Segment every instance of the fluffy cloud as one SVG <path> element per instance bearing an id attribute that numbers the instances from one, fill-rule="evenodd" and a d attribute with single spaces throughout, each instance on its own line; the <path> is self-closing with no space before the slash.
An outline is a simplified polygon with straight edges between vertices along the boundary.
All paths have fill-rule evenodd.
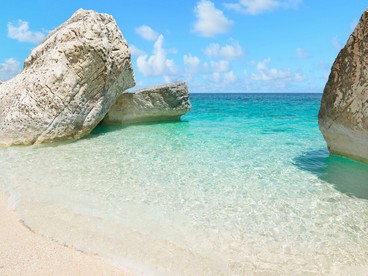
<path id="1" fill-rule="evenodd" d="M 163 35 L 159 35 L 159 36 L 155 42 L 153 48 L 153 54 L 149 58 L 147 54 L 141 55 L 137 58 L 137 65 L 139 70 L 143 75 L 147 77 L 152 76 L 162 76 L 166 79 L 168 79 L 168 76 L 176 74 L 176 68 L 173 60 L 167 58 L 167 50 L 163 48 L 164 39 Z"/>
<path id="2" fill-rule="evenodd" d="M 149 41 L 154 41 L 158 39 L 159 35 L 159 34 L 150 27 L 146 25 L 141 25 L 141 26 L 136 28 L 135 30 L 137 34 L 138 34 L 143 38 Z"/>
<path id="3" fill-rule="evenodd" d="M 244 55 L 244 51 L 238 42 L 233 42 L 232 45 L 228 45 L 222 46 L 216 43 L 209 44 L 204 51 L 205 54 L 209 57 L 215 57 L 227 59 L 227 60 L 234 59 L 238 58 Z"/>
<path id="4" fill-rule="evenodd" d="M 194 11 L 196 16 L 196 21 L 194 25 L 194 31 L 201 36 L 206 37 L 213 37 L 219 34 L 224 34 L 228 32 L 233 24 L 231 20 L 227 19 L 223 12 L 215 7 L 214 3 L 208 0 L 202 0 L 198 2 L 196 7 Z"/>
<path id="5" fill-rule="evenodd" d="M 190 73 L 194 73 L 198 72 L 200 65 L 200 59 L 196 56 L 194 56 L 190 54 L 188 55 L 184 55 L 183 58 L 183 62 L 186 68 L 186 71 Z"/>
<path id="6" fill-rule="evenodd" d="M 229 61 L 225 60 L 221 60 L 217 61 L 213 61 L 203 63 L 204 74 L 202 75 L 204 80 L 210 81 L 210 86 L 216 87 L 220 89 L 221 90 L 222 89 L 227 85 L 234 83 L 234 82 L 238 80 L 235 74 L 231 69 L 231 67 Z M 214 82 L 217 85 L 213 86 Z"/>
<path id="7" fill-rule="evenodd" d="M 0 80 L 5 81 L 10 79 L 16 75 L 21 71 L 21 67 L 19 62 L 13 58 L 8 58 L 10 59 L 6 59 L 5 62 L 0 64 Z"/>
<path id="8" fill-rule="evenodd" d="M 221 73 L 228 72 L 230 69 L 230 63 L 226 60 L 221 60 L 217 61 L 214 61 L 206 62 L 203 64 L 203 68 L 206 74 L 207 73 L 211 73 L 216 72 Z"/>
<path id="9" fill-rule="evenodd" d="M 310 55 L 308 52 L 301 48 L 297 48 L 296 51 L 296 57 L 299 59 L 305 59 L 311 56 Z"/>
<path id="10" fill-rule="evenodd" d="M 270 57 L 256 64 L 257 73 L 252 73 L 250 76 L 252 80 L 270 82 L 279 81 L 279 84 L 292 81 L 293 82 L 300 82 L 305 80 L 305 78 L 302 74 L 293 72 L 289 69 L 284 69 L 282 70 L 274 68 L 268 68 L 268 65 L 271 61 Z"/>
<path id="11" fill-rule="evenodd" d="M 210 64 L 212 71 L 217 72 L 225 72 L 229 71 L 230 67 L 230 65 L 228 61 L 224 60 L 219 60 L 221 61 L 211 61 Z"/>
<path id="12" fill-rule="evenodd" d="M 262 13 L 267 12 L 280 8 L 286 8 L 284 9 L 294 8 L 298 7 L 302 2 L 302 0 L 238 0 L 238 2 L 236 3 L 226 3 L 225 6 L 226 8 L 242 13 L 253 15 L 261 14 Z"/>
<path id="13" fill-rule="evenodd" d="M 33 32 L 29 30 L 29 23 L 25 21 L 19 20 L 18 19 L 17 25 L 13 25 L 13 23 L 9 22 L 7 26 L 8 32 L 8 37 L 15 39 L 21 42 L 38 43 L 39 43 L 44 39 L 45 35 L 44 33 L 40 32 Z"/>
<path id="14" fill-rule="evenodd" d="M 210 81 L 217 84 L 216 86 L 218 86 L 218 88 L 222 88 L 224 85 L 228 85 L 233 83 L 237 81 L 237 78 L 233 71 L 230 70 L 230 71 L 222 73 L 220 72 L 213 72 L 213 73 L 209 75 L 209 79 L 208 77 L 205 77 L 206 80 L 206 78 Z M 218 85 L 219 83 L 220 85 L 219 87 Z"/>
<path id="15" fill-rule="evenodd" d="M 130 46 L 129 44 L 129 48 L 131 55 L 136 56 L 141 56 L 147 54 L 144 51 L 136 47 L 135 45 L 131 44 Z"/>
<path id="16" fill-rule="evenodd" d="M 230 71 L 224 74 L 224 81 L 227 83 L 232 83 L 236 81 L 237 79 L 237 78 L 233 71 Z"/>

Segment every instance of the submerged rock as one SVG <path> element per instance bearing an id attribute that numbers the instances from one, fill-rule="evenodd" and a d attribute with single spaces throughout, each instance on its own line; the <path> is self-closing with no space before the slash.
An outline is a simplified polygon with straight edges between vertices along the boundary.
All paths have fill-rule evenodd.
<path id="1" fill-rule="evenodd" d="M 318 118 L 320 129 L 327 143 L 331 153 L 340 155 L 368 163 L 368 9 L 363 14 L 356 28 L 350 37 L 346 45 L 340 52 L 333 65 L 328 81 L 324 90 Z"/>
<path id="2" fill-rule="evenodd" d="M 180 116 L 190 111 L 191 107 L 188 90 L 186 85 L 184 82 L 180 82 L 139 90 L 133 93 L 125 93 L 120 96 L 117 101 L 110 109 L 102 123 L 108 125 L 113 124 L 125 124 L 157 121 L 170 120 L 178 120 Z"/>
<path id="3" fill-rule="evenodd" d="M 123 91 L 135 85 L 134 76 L 127 44 L 113 18 L 109 15 L 80 9 L 70 19 L 50 33 L 40 45 L 34 49 L 25 62 L 23 71 L 18 75 L 0 86 L 0 145 L 29 144 L 50 142 L 62 140 L 79 138 L 87 134 L 101 121 Z"/>

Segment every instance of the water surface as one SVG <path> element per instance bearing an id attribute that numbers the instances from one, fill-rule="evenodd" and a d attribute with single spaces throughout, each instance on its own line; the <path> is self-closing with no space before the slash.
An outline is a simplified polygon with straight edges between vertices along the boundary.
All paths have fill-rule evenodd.
<path id="1" fill-rule="evenodd" d="M 73 143 L 49 146 L 18 147 L 0 150 L 0 188 L 9 193 L 19 215 L 32 229 L 78 248 L 103 255 L 117 264 L 133 267 L 146 272 L 218 275 L 262 273 L 281 274 L 332 274 L 350 272 L 362 273 L 368 269 L 368 166 L 340 157 L 328 155 L 324 141 L 318 129 L 317 116 L 321 94 L 192 94 L 193 110 L 179 122 L 111 127 L 99 126 L 89 137 Z"/>

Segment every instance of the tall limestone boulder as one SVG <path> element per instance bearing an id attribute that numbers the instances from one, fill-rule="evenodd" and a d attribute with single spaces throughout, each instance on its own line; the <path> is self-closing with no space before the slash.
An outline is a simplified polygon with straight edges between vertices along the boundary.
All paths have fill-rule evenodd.
<path id="1" fill-rule="evenodd" d="M 167 120 L 178 120 L 180 116 L 191 110 L 191 104 L 189 100 L 189 94 L 187 86 L 184 82 L 178 82 L 139 90 L 133 93 L 125 93 L 120 96 L 117 101 L 110 110 L 103 121 L 103 124 L 107 125 L 126 124 L 148 122 L 155 122 Z"/>
<path id="2" fill-rule="evenodd" d="M 349 158 L 368 163 L 368 9 L 363 14 L 356 28 L 350 37 L 346 45 L 339 53 L 333 65 L 328 81 L 324 90 L 318 118 L 320 129 L 328 145 L 330 152 L 334 154 L 345 156 Z"/>
<path id="3" fill-rule="evenodd" d="M 80 9 L 70 19 L 50 33 L 39 46 L 35 48 L 25 62 L 23 71 L 12 79 L 0 85 L 0 146 L 23 144 L 45 143 L 62 140 L 76 139 L 88 134 L 101 121 L 123 91 L 135 85 L 134 74 L 132 68 L 128 46 L 113 18 L 109 15 Z"/>

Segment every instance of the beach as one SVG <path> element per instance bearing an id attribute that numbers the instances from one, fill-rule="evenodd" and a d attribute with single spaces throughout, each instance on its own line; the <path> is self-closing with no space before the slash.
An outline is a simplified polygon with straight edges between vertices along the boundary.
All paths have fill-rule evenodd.
<path id="1" fill-rule="evenodd" d="M 15 213 L 8 208 L 6 199 L 3 196 L 0 201 L 0 275 L 96 275 L 133 275 L 132 273 L 113 266 L 98 256 L 90 255 L 62 245 L 46 237 L 40 235 L 33 232 L 19 221 Z"/>

